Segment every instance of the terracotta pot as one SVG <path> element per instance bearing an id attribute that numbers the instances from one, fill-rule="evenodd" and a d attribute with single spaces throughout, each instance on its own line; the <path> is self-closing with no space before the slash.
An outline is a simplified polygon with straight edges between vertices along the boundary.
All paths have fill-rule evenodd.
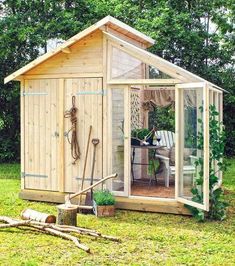
<path id="1" fill-rule="evenodd" d="M 114 216 L 115 214 L 115 207 L 114 205 L 110 205 L 100 206 L 95 203 L 97 202 L 93 202 L 93 210 L 96 216 L 99 217 L 105 217 Z"/>

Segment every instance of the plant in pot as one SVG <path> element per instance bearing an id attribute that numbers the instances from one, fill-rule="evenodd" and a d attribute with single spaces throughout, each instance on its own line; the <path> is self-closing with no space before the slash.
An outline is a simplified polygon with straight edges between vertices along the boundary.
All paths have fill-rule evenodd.
<path id="1" fill-rule="evenodd" d="M 150 133 L 149 129 L 145 128 L 138 128 L 140 129 L 136 128 L 138 129 L 133 129 L 131 132 L 131 145 L 140 145 L 142 140 L 143 141 L 144 141 L 146 136 Z"/>
<path id="2" fill-rule="evenodd" d="M 95 190 L 93 196 L 93 208 L 94 212 L 97 217 L 108 216 L 114 216 L 115 212 L 115 198 L 113 194 L 107 190 Z"/>

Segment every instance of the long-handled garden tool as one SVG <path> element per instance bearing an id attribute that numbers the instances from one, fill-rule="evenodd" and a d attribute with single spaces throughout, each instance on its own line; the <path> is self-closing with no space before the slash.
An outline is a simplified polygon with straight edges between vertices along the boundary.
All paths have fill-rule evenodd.
<path id="1" fill-rule="evenodd" d="M 75 207 L 79 208 L 79 205 L 73 205 L 71 202 L 72 199 L 92 189 L 100 184 L 104 183 L 107 180 L 112 178 L 116 178 L 117 177 L 117 173 L 110 175 L 105 177 L 102 179 L 98 181 L 92 185 L 78 192 L 73 194 L 69 194 L 65 196 L 65 204 L 63 204 L 56 207 L 59 208 L 63 208 L 67 210 L 72 209 Z"/>
<path id="2" fill-rule="evenodd" d="M 85 155 L 84 164 L 83 172 L 82 177 L 81 185 L 81 189 L 82 191 L 84 187 L 85 175 L 87 162 L 89 147 L 90 139 L 91 135 L 92 127 L 90 124 L 89 131 L 87 142 Z M 82 196 L 80 196 L 79 201 L 79 205 L 81 204 Z"/>
<path id="3" fill-rule="evenodd" d="M 93 154 L 92 165 L 90 181 L 90 186 L 94 185 L 93 184 L 94 177 L 94 173 L 96 157 L 96 152 L 97 146 L 99 143 L 100 142 L 99 139 L 95 138 L 91 140 L 94 147 L 93 150 Z M 93 206 L 93 188 L 91 188 L 90 192 L 87 192 L 85 201 L 85 205 L 88 206 Z M 90 210 L 88 209 L 81 212 L 86 213 L 93 213 L 93 210 Z"/>

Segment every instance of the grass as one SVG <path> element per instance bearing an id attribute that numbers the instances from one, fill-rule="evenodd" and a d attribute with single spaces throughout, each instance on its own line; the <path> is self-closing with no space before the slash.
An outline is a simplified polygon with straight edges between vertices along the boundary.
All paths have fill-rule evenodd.
<path id="1" fill-rule="evenodd" d="M 213 222 L 197 223 L 193 218 L 177 215 L 172 215 L 152 213 L 145 213 L 130 211 L 117 211 L 117 216 L 110 218 L 97 218 L 91 215 L 78 214 L 78 225 L 96 229 L 103 233 L 121 237 L 122 243 L 115 243 L 104 240 L 93 240 L 89 237 L 80 237 L 80 240 L 91 248 L 93 254 L 88 254 L 78 249 L 70 242 L 59 238 L 28 231 L 16 229 L 0 229 L 0 265 L 23 265 L 27 266 L 48 265 L 167 265 L 235 265 L 235 217 L 234 213 L 235 207 L 235 160 L 230 160 L 231 165 L 224 178 L 225 198 L 230 204 L 227 221 L 219 222 Z M 18 194 L 20 186 L 19 173 L 19 165 L 6 165 L 0 165 L 0 215 L 8 215 L 14 217 L 19 217 L 21 211 L 29 207 L 40 211 L 52 213 L 56 215 L 56 210 L 55 205 L 51 204 L 26 201 L 18 199 Z"/>

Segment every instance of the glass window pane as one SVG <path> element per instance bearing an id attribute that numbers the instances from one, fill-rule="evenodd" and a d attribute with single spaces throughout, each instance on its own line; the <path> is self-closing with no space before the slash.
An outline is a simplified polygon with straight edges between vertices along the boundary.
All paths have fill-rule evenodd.
<path id="1" fill-rule="evenodd" d="M 165 73 L 164 73 L 155 67 L 151 66 L 148 66 L 148 74 L 150 79 L 167 79 L 172 78 L 172 77 L 168 75 Z"/>
<path id="2" fill-rule="evenodd" d="M 143 69 L 144 65 L 141 61 L 133 57 L 117 48 L 113 47 L 112 48 L 112 59 L 111 78 L 114 79 L 138 79 L 143 78 L 144 74 L 144 73 Z"/>
<path id="3" fill-rule="evenodd" d="M 124 129 L 124 90 L 122 89 L 112 89 L 112 172 L 118 174 L 118 177 L 116 179 L 112 179 L 112 191 L 124 191 L 124 137 L 123 133 Z"/>
<path id="4" fill-rule="evenodd" d="M 203 105 L 202 96 L 203 92 L 202 89 L 196 88 L 198 89 L 183 90 L 183 107 L 181 130 L 180 134 L 182 135 L 182 151 L 180 154 L 180 177 L 179 192 L 179 196 L 189 200 L 195 201 L 199 203 L 203 203 L 203 125 Z M 196 189 L 199 193 L 199 199 L 194 197 Z"/>
<path id="5" fill-rule="evenodd" d="M 172 77 L 161 71 L 156 67 L 149 65 L 146 64 L 142 61 L 117 48 L 112 46 L 111 71 L 111 79 L 141 79 L 145 78 L 150 79 L 167 79 L 172 78 Z"/>

